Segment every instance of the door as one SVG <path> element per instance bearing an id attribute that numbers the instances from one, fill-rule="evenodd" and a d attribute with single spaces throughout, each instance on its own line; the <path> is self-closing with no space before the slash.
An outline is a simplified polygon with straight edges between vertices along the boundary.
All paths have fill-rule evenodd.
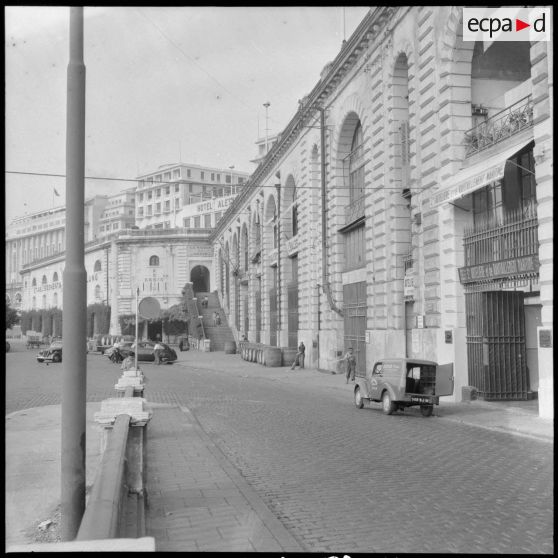
<path id="1" fill-rule="evenodd" d="M 367 308 L 366 301 L 366 282 L 355 283 L 343 285 L 344 319 L 344 347 L 345 351 L 351 346 L 356 359 L 356 369 L 357 373 L 363 374 L 366 369 L 366 343 L 365 345 Z"/>
<path id="2" fill-rule="evenodd" d="M 450 364 L 438 365 L 436 368 L 436 375 L 435 396 L 444 396 L 453 395 L 454 388 L 454 384 L 453 363 L 448 363 Z"/>
<path id="3" fill-rule="evenodd" d="M 476 387 L 480 397 L 489 400 L 528 400 L 529 380 L 527 370 L 525 336 L 525 316 L 523 302 L 524 292 L 508 291 L 466 292 L 467 342 L 467 349 L 469 368 L 469 385 Z"/>

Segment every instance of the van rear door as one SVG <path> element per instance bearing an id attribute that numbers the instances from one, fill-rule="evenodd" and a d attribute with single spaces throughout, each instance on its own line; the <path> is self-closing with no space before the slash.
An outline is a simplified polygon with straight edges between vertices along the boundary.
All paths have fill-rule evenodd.
<path id="1" fill-rule="evenodd" d="M 436 366 L 436 377 L 435 396 L 442 396 L 453 395 L 454 387 L 453 362 L 448 364 L 440 365 Z"/>

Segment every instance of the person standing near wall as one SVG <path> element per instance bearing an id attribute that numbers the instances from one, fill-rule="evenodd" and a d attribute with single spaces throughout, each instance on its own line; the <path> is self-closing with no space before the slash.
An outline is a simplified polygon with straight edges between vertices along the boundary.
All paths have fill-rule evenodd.
<path id="1" fill-rule="evenodd" d="M 298 347 L 298 351 L 295 357 L 295 359 L 291 367 L 292 371 L 298 363 L 301 369 L 304 369 L 305 350 L 305 346 L 303 342 L 301 341 Z"/>
<path id="2" fill-rule="evenodd" d="M 348 347 L 346 355 L 345 353 L 344 359 L 346 362 L 346 383 L 349 383 L 349 378 L 352 382 L 355 380 L 356 364 L 356 358 L 353 352 L 352 347 Z"/>

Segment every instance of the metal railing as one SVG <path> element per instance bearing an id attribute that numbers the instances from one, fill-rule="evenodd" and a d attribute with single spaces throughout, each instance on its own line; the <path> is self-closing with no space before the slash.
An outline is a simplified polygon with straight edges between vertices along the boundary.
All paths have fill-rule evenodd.
<path id="1" fill-rule="evenodd" d="M 520 100 L 479 124 L 465 132 L 466 152 L 466 157 L 469 157 L 502 141 L 533 125 L 533 104 L 531 95 Z"/>
<path id="2" fill-rule="evenodd" d="M 465 266 L 470 266 L 527 256 L 538 255 L 538 220 L 533 205 L 507 213 L 503 219 L 496 219 L 484 222 L 471 229 L 465 231 L 464 236 Z"/>
<path id="3" fill-rule="evenodd" d="M 365 196 L 361 196 L 353 201 L 345 207 L 345 226 L 365 216 Z"/>

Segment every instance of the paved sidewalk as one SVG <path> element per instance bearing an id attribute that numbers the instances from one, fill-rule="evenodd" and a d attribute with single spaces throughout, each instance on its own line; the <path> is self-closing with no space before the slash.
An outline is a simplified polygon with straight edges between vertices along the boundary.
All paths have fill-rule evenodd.
<path id="1" fill-rule="evenodd" d="M 5 466 L 5 542 L 6 546 L 29 543 L 38 537 L 37 525 L 46 520 L 53 521 L 44 534 L 44 540 L 55 540 L 58 529 L 61 480 L 61 405 L 52 405 L 22 410 L 8 414 L 5 418 L 5 449 L 6 453 Z M 92 486 L 101 458 L 100 448 L 101 432 L 93 419 L 94 413 L 100 410 L 100 403 L 88 403 L 86 410 L 86 490 Z"/>

